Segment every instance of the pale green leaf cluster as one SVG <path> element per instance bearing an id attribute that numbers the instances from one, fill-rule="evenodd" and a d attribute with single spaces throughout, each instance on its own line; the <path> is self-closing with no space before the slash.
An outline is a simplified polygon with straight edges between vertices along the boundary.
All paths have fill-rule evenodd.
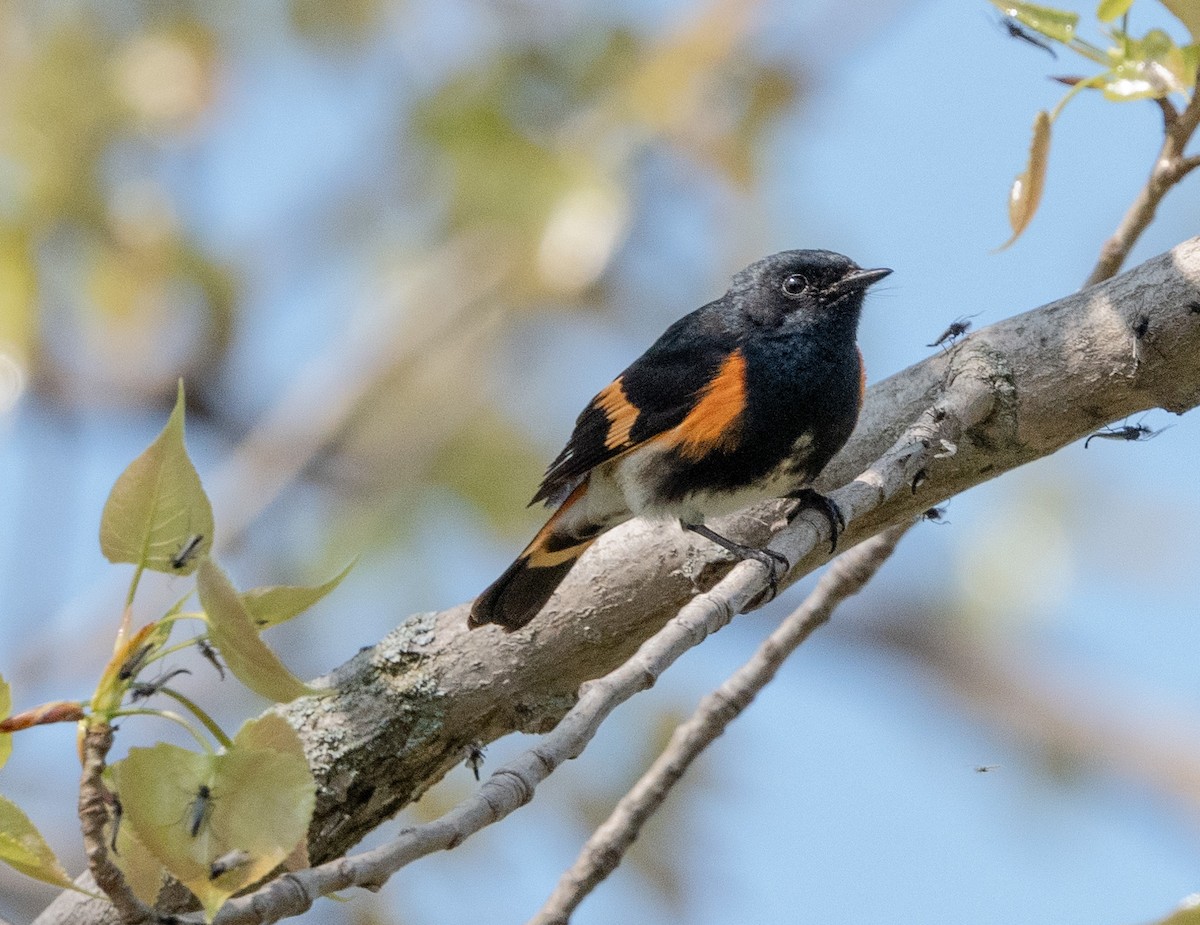
<path id="1" fill-rule="evenodd" d="M 1186 28 L 1190 42 L 1180 45 L 1167 32 L 1154 28 L 1139 38 L 1128 32 L 1128 20 L 1134 0 L 1100 0 L 1095 17 L 1103 25 L 1121 20 L 1121 25 L 1102 27 L 1110 43 L 1105 49 L 1080 37 L 1078 13 L 1030 3 L 989 0 L 1007 17 L 1050 41 L 1058 43 L 1103 69 L 1089 77 L 1063 78 L 1072 88 L 1052 111 L 1038 113 L 1026 168 L 1014 181 L 1009 195 L 1009 216 L 1012 235 L 1001 249 L 1013 243 L 1027 228 L 1040 203 L 1048 161 L 1051 127 L 1068 102 L 1082 90 L 1100 90 L 1106 99 L 1117 102 L 1187 96 L 1195 91 L 1197 70 L 1200 65 L 1200 2 L 1196 0 L 1159 0 Z"/>
<path id="2" fill-rule="evenodd" d="M 166 873 L 194 892 L 211 918 L 230 895 L 263 878 L 280 865 L 301 866 L 307 863 L 305 836 L 315 800 L 315 787 L 298 736 L 282 718 L 272 715 L 246 724 L 232 741 L 197 703 L 167 685 L 172 673 L 146 674 L 146 668 L 181 648 L 202 642 L 217 651 L 235 677 L 252 690 L 277 703 L 319 693 L 291 673 L 259 636 L 262 629 L 287 621 L 312 606 L 340 584 L 354 563 L 323 584 L 311 587 L 270 586 L 239 592 L 211 556 L 214 532 L 213 510 L 185 447 L 184 390 L 180 382 L 176 404 L 162 432 L 119 476 L 104 507 L 100 529 L 101 550 L 110 561 L 135 565 L 123 620 L 111 657 L 88 704 L 64 702 L 70 710 L 52 709 L 58 702 L 19 714 L 8 726 L 18 728 L 66 719 L 105 723 L 126 715 L 151 714 L 185 725 L 203 749 L 195 752 L 168 744 L 132 749 L 128 757 L 105 770 L 104 781 L 113 794 L 106 840 L 131 889 L 143 902 L 153 905 Z M 72 882 L 34 826 L 19 808 L 0 797 L 0 860 L 32 877 L 69 888 Z M 195 573 L 202 612 L 184 612 L 187 594 L 158 619 L 132 630 L 132 608 L 140 576 L 147 569 L 183 576 Z M 134 705 L 159 694 L 176 700 L 204 730 L 177 713 Z M 202 621 L 203 633 L 180 644 L 169 645 L 176 624 L 188 619 Z M 0 678 L 0 723 L 11 714 L 11 691 Z M 0 768 L 11 751 L 11 734 L 0 732 Z M 219 747 L 216 751 L 202 733 L 207 732 Z"/>
<path id="3" fill-rule="evenodd" d="M 107 775 L 124 808 L 123 824 L 160 866 L 197 895 L 210 919 L 232 894 L 267 875 L 287 858 L 305 836 L 315 802 L 315 787 L 297 735 L 281 718 L 272 715 L 246 723 L 229 747 L 218 754 L 195 753 L 163 742 L 151 748 L 131 748 L 128 757 L 108 768 Z M 118 854 L 115 861 L 122 866 L 125 860 Z"/>

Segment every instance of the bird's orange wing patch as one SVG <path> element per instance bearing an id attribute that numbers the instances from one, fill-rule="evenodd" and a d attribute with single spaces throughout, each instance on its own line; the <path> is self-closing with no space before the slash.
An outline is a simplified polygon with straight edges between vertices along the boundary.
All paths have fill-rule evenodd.
<path id="1" fill-rule="evenodd" d="M 632 429 L 639 415 L 639 410 L 628 401 L 620 376 L 596 396 L 594 403 L 605 415 L 608 421 L 608 430 L 604 442 L 605 448 L 611 450 L 626 446 L 630 442 Z"/>
<path id="2" fill-rule="evenodd" d="M 739 348 L 733 351 L 719 368 L 716 374 L 703 389 L 696 404 L 680 424 L 667 434 L 668 438 L 684 459 L 699 460 L 711 452 L 718 451 L 728 452 L 736 448 L 741 439 L 741 419 L 746 406 L 746 360 Z"/>
<path id="3" fill-rule="evenodd" d="M 549 568 L 577 558 L 595 541 L 597 533 L 586 537 L 560 533 L 559 525 L 565 513 L 576 503 L 586 495 L 588 485 L 586 481 L 574 489 L 568 497 L 550 518 L 522 553 L 520 558 L 531 568 Z"/>

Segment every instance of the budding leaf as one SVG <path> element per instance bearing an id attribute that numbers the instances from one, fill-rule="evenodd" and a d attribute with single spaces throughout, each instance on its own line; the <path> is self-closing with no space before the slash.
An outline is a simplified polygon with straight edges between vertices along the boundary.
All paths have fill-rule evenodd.
<path id="1" fill-rule="evenodd" d="M 258 630 L 240 596 L 227 577 L 215 563 L 205 558 L 200 565 L 197 575 L 197 587 L 201 603 L 207 615 L 210 638 L 220 651 L 233 674 L 246 686 L 260 695 L 277 702 L 289 702 L 301 696 L 323 692 L 307 686 L 289 671 L 270 648 L 260 638 Z"/>
<path id="2" fill-rule="evenodd" d="M 1037 209 L 1042 195 L 1051 137 L 1051 122 L 1049 114 L 1042 110 L 1036 117 L 1027 167 L 1014 181 L 1009 195 L 1009 220 L 1014 234 L 997 250 L 1004 250 L 1017 240 L 1029 224 Z"/>
<path id="3" fill-rule="evenodd" d="M 1109 51 L 1113 62 L 1111 70 L 1102 77 L 1101 89 L 1106 97 L 1112 100 L 1121 101 L 1166 97 L 1172 93 L 1186 93 L 1194 86 L 1197 61 L 1197 46 L 1178 47 L 1167 33 L 1158 29 L 1150 30 L 1142 39 L 1131 38 L 1118 33 L 1119 46 Z"/>
<path id="4" fill-rule="evenodd" d="M 211 506 L 197 473 L 186 451 L 184 440 L 184 388 L 180 381 L 176 404 L 164 429 L 148 448 L 131 463 L 117 479 L 103 509 L 100 531 L 101 551 L 112 563 L 127 562 L 170 574 L 190 574 L 211 547 L 214 527 Z M 194 541 L 191 555 L 182 563 L 178 557 Z"/>

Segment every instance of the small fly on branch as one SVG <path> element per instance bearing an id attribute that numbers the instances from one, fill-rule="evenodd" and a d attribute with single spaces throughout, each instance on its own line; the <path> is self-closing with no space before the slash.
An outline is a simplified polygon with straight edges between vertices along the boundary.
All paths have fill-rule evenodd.
<path id="1" fill-rule="evenodd" d="M 1154 430 L 1143 424 L 1129 424 L 1118 427 L 1111 427 L 1091 434 L 1085 441 L 1084 448 L 1086 449 L 1092 439 L 1104 439 L 1122 441 L 1144 441 L 1152 439 L 1168 428 L 1162 428 Z"/>

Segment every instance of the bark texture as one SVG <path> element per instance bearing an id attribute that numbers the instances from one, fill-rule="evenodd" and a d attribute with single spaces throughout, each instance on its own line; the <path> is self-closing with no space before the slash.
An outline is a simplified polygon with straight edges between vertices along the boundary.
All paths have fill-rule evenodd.
<path id="1" fill-rule="evenodd" d="M 522 631 L 509 635 L 494 627 L 467 631 L 467 604 L 411 617 L 381 641 L 333 671 L 327 681 L 338 689 L 331 697 L 302 699 L 279 710 L 300 732 L 318 783 L 318 804 L 309 835 L 313 863 L 339 856 L 463 760 L 469 742 L 487 742 L 513 731 L 544 731 L 571 707 L 580 684 L 621 664 L 693 596 L 726 573 L 732 562 L 721 550 L 670 525 L 634 521 L 602 537 L 566 580 L 546 610 Z M 842 486 L 871 465 L 962 374 L 990 383 L 991 414 L 927 469 L 925 481 L 852 522 L 840 541 L 844 549 L 961 491 L 1057 450 L 1108 423 L 1156 406 L 1181 414 L 1200 403 L 1200 244 L 1200 237 L 1100 285 L 993 325 L 870 388 L 855 435 L 822 476 L 820 489 Z M 64 893 L 37 923 L 114 924 L 112 912 Z M 761 546 L 780 518 L 770 504 L 726 520 L 722 532 Z M 784 581 L 791 583 L 827 561 L 827 544 L 817 544 Z M 945 317 L 958 315 L 965 306 L 947 305 Z M 463 587 L 458 595 L 467 599 L 479 589 Z"/>

